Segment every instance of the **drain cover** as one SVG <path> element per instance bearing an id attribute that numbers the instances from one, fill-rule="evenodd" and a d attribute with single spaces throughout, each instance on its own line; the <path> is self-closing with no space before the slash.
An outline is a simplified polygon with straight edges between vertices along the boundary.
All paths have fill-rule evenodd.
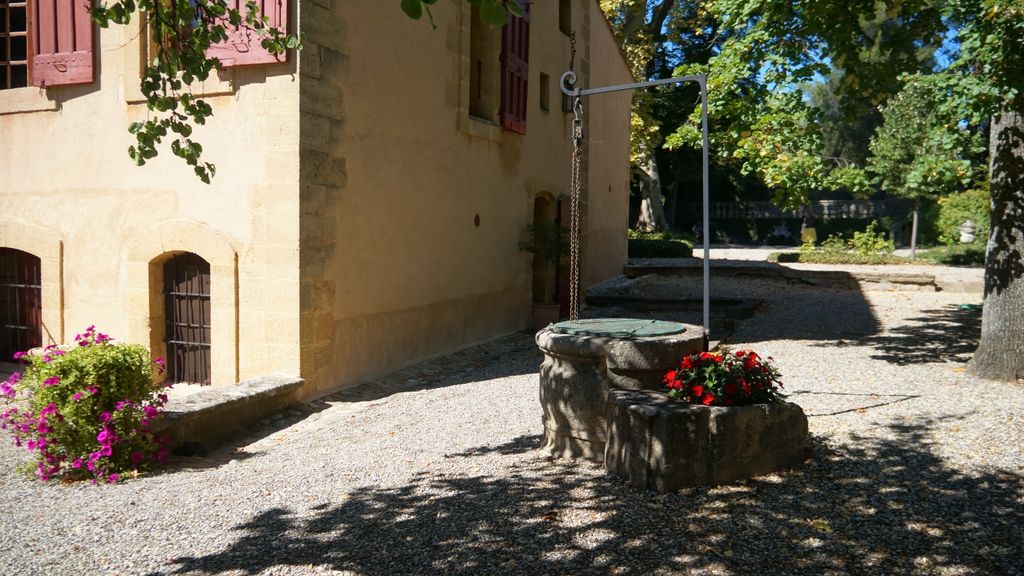
<path id="1" fill-rule="evenodd" d="M 620 338 L 641 337 L 653 337 L 679 334 L 685 331 L 685 326 L 680 323 L 656 320 L 652 320 L 617 318 L 609 318 L 605 319 L 589 319 L 556 323 L 552 327 L 555 331 L 571 335 Z"/>

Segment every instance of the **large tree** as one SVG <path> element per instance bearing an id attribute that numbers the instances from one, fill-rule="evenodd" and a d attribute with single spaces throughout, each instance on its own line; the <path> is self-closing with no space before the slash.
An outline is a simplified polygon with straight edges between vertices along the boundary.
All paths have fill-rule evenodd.
<path id="1" fill-rule="evenodd" d="M 717 122 L 730 127 L 712 134 L 716 152 L 774 189 L 776 202 L 790 207 L 805 202 L 810 192 L 824 187 L 870 192 L 868 175 L 858 167 L 838 164 L 824 154 L 817 110 L 798 94 L 797 87 L 841 71 L 842 77 L 836 88 L 841 107 L 866 102 L 882 107 L 913 78 L 929 84 L 942 96 L 937 100 L 959 109 L 959 116 L 945 117 L 926 137 L 927 142 L 943 142 L 943 134 L 988 128 L 988 175 L 991 193 L 991 226 L 986 259 L 985 302 L 980 346 L 969 366 L 973 373 L 990 378 L 1017 379 L 1024 377 L 1024 221 L 1024 95 L 1024 4 L 1019 0 L 855 0 L 839 3 L 806 0 L 715 0 L 709 3 L 726 37 L 707 66 L 683 66 L 677 73 L 708 73 L 711 111 Z M 964 157 L 933 161 L 936 175 L 909 160 L 902 178 L 962 176 Z M 670 146 L 697 143 L 696 114 L 669 139 Z M 953 56 L 936 63 L 935 51 L 952 46 Z M 878 161 L 879 173 L 899 170 L 898 162 L 885 171 Z"/>
<path id="2" fill-rule="evenodd" d="M 676 6 L 675 0 L 602 0 L 600 5 L 610 22 L 616 38 L 622 47 L 634 77 L 644 80 L 666 77 L 664 67 L 657 66 L 658 60 L 663 60 L 666 40 L 666 25 Z M 639 218 L 635 225 L 637 229 L 648 232 L 667 229 L 669 224 L 665 215 L 661 173 L 657 159 L 657 152 L 661 145 L 660 121 L 652 111 L 654 95 L 651 91 L 641 91 L 635 94 L 631 114 L 631 161 L 632 171 L 638 181 L 641 198 Z"/>
<path id="3" fill-rule="evenodd" d="M 958 4 L 958 15 L 963 23 L 963 31 L 960 36 L 963 53 L 957 65 L 964 81 L 974 88 L 970 93 L 993 113 L 990 130 L 989 149 L 990 157 L 989 170 L 991 228 L 987 246 L 982 331 L 979 347 L 969 365 L 970 371 L 982 377 L 1007 380 L 1024 379 L 1024 243 L 1024 96 L 1020 95 L 1024 87 L 1024 6 L 1017 0 L 965 0 Z"/>

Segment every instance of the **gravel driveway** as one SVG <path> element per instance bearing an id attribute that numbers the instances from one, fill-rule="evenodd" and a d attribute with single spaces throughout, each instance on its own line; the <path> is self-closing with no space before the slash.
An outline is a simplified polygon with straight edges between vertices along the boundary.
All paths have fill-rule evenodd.
<path id="1" fill-rule="evenodd" d="M 801 469 L 711 489 L 694 489 L 663 497 L 635 492 L 588 463 L 549 462 L 533 450 L 542 435 L 536 373 L 540 358 L 529 334 L 516 334 L 404 370 L 355 390 L 295 408 L 250 437 L 204 457 L 176 457 L 167 471 L 115 485 L 45 485 L 11 471 L 25 454 L 5 442 L 0 449 L 0 574 L 530 574 L 1024 574 L 1024 385 L 978 381 L 963 371 L 978 332 L 979 312 L 958 305 L 979 302 L 976 294 L 828 291 L 751 281 L 715 287 L 717 295 L 763 299 L 757 315 L 739 324 L 728 343 L 775 357 L 792 400 L 805 407 L 813 437 L 811 456 Z M 632 286 L 639 291 L 686 292 L 695 289 L 685 281 L 648 277 Z"/>

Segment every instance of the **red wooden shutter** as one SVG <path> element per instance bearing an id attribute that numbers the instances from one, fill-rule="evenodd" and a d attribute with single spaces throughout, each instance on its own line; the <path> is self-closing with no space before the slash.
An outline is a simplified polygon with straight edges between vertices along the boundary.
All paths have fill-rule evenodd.
<path id="1" fill-rule="evenodd" d="M 31 14 L 32 46 L 31 73 L 32 85 L 42 87 L 93 82 L 93 27 L 88 10 L 90 0 L 32 0 Z"/>
<path id="2" fill-rule="evenodd" d="M 500 110 L 501 124 L 503 128 L 520 134 L 526 134 L 528 84 L 529 30 L 529 3 L 525 0 L 516 0 L 524 10 L 525 16 L 520 18 L 510 14 L 502 36 L 501 77 L 501 103 Z"/>
<path id="3" fill-rule="evenodd" d="M 219 59 L 223 67 L 277 63 L 287 61 L 288 51 L 277 55 L 270 54 L 261 44 L 262 37 L 257 33 L 242 26 L 234 27 L 225 20 L 224 24 L 228 35 L 228 41 L 212 45 L 207 51 L 207 57 Z M 289 5 L 288 0 L 256 0 L 255 2 L 260 8 L 260 16 L 267 17 L 269 26 L 284 31 L 288 31 L 288 17 Z M 246 0 L 228 0 L 227 4 L 230 9 L 238 9 L 245 16 Z"/>

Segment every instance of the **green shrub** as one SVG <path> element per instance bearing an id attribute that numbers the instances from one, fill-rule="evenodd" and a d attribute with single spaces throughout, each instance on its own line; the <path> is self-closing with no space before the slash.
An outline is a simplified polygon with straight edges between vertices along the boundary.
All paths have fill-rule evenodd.
<path id="1" fill-rule="evenodd" d="M 940 265 L 972 267 L 985 267 L 986 246 L 980 242 L 970 244 L 938 247 L 918 252 L 917 258 Z"/>
<path id="2" fill-rule="evenodd" d="M 693 252 L 691 243 L 684 240 L 678 240 L 668 239 L 664 240 L 654 239 L 628 239 L 628 258 L 684 258 L 691 257 Z"/>
<path id="3" fill-rule="evenodd" d="M 958 244 L 960 239 L 960 227 L 966 220 L 972 220 L 976 225 L 975 238 L 983 242 L 987 240 L 990 225 L 989 220 L 989 193 L 987 189 L 982 188 L 949 195 L 938 200 L 938 211 L 937 226 L 939 234 L 938 238 L 941 243 L 948 245 Z"/>
<path id="4" fill-rule="evenodd" d="M 773 253 L 769 255 L 768 262 L 791 263 L 869 265 L 908 264 L 912 264 L 916 262 L 908 258 L 887 254 L 879 254 L 863 255 L 852 252 L 831 253 L 819 252 L 807 253 L 802 252 L 796 253 Z"/>
<path id="5" fill-rule="evenodd" d="M 15 444 L 32 452 L 35 458 L 35 473 L 42 480 L 58 477 L 77 479 L 92 477 L 94 481 L 117 482 L 124 472 L 143 470 L 151 461 L 161 461 L 167 457 L 166 439 L 156 437 L 150 429 L 151 423 L 167 400 L 161 385 L 154 383 L 154 364 L 159 374 L 163 369 L 163 360 L 151 364 L 149 351 L 141 345 L 114 344 L 109 337 L 90 326 L 84 333 L 76 336 L 77 346 L 67 349 L 50 345 L 41 356 L 19 353 L 14 356 L 25 364 L 24 374 L 16 372 L 0 386 L 0 394 L 16 404 L 0 414 L 0 427 L 10 430 Z"/>
<path id="6" fill-rule="evenodd" d="M 889 240 L 878 230 L 878 221 L 872 221 L 868 226 L 864 232 L 854 232 L 852 239 L 848 241 L 848 246 L 858 254 L 863 256 L 892 254 L 895 250 L 893 242 Z"/>

